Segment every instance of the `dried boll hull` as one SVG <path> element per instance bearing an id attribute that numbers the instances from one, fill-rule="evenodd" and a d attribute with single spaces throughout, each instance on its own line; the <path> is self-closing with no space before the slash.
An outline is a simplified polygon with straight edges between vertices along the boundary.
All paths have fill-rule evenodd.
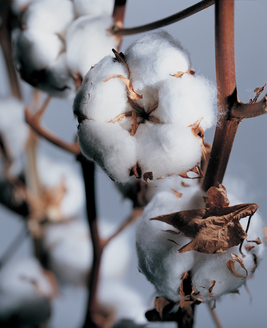
<path id="1" fill-rule="evenodd" d="M 190 201 L 190 197 L 186 197 L 186 201 L 182 203 L 183 196 L 179 199 L 175 199 L 175 195 L 169 192 L 161 192 L 157 194 L 147 206 L 137 228 L 136 241 L 136 245 L 140 270 L 155 287 L 159 295 L 175 302 L 181 301 L 185 296 L 182 289 L 183 277 L 185 273 L 190 273 L 192 288 L 192 294 L 198 297 L 198 300 L 204 302 L 212 300 L 217 298 L 224 294 L 234 292 L 245 283 L 247 277 L 251 276 L 254 272 L 263 255 L 264 250 L 264 246 L 259 240 L 264 240 L 264 234 L 261 217 L 257 213 L 252 217 L 247 236 L 243 243 L 242 248 L 240 253 L 240 245 L 229 247 L 226 251 L 215 254 L 209 254 L 193 250 L 184 252 L 179 252 L 184 246 L 195 239 L 187 236 L 173 226 L 164 222 L 149 219 L 167 212 L 170 213 L 187 209 L 194 209 L 199 208 L 199 204 L 195 203 L 197 199 L 202 199 L 201 191 L 197 192 L 192 189 L 192 195 L 195 202 Z M 248 221 L 248 217 L 241 219 L 240 223 L 245 231 Z M 188 191 L 192 187 L 188 187 Z"/>
<path id="2" fill-rule="evenodd" d="M 78 131 L 79 143 L 85 156 L 96 161 L 112 179 L 122 183 L 127 182 L 130 176 L 134 174 L 138 178 L 142 178 L 146 181 L 164 178 L 170 175 L 182 175 L 191 170 L 199 164 L 203 150 L 204 130 L 210 127 L 214 121 L 213 103 L 215 96 L 214 88 L 204 79 L 192 75 L 190 59 L 187 53 L 168 33 L 162 31 L 153 33 L 142 38 L 127 49 L 125 55 L 113 50 L 115 57 L 107 56 L 98 63 L 87 73 L 74 101 L 73 110 L 79 121 Z M 111 135 L 113 129 L 117 131 L 117 136 Z M 105 134 L 104 124 L 107 129 Z"/>

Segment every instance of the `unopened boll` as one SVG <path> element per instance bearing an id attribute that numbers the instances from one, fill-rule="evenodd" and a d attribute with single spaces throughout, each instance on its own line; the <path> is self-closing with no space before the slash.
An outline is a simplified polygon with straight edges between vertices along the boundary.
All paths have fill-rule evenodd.
<path id="1" fill-rule="evenodd" d="M 12 320 L 16 319 L 19 326 L 26 325 L 34 326 L 44 323 L 49 319 L 51 311 L 51 306 L 50 301 L 54 293 L 51 283 L 35 258 L 28 258 L 10 262 L 5 267 L 1 268 L 0 275 L 0 322 L 7 324 L 10 323 L 12 326 Z"/>
<path id="2" fill-rule="evenodd" d="M 194 75 L 191 66 L 190 59 L 186 51 L 165 31 L 152 33 L 143 37 L 127 49 L 125 55 L 114 52 L 115 56 L 106 56 L 85 75 L 82 85 L 75 98 L 73 108 L 79 122 L 78 131 L 79 143 L 83 152 L 88 158 L 97 162 L 111 178 L 119 182 L 124 183 L 128 181 L 130 175 L 134 174 L 140 178 L 154 180 L 164 178 L 170 175 L 179 175 L 191 170 L 199 164 L 203 150 L 204 131 L 213 124 L 215 118 L 213 107 L 215 96 L 214 88 L 203 78 Z"/>
<path id="3" fill-rule="evenodd" d="M 177 252 L 180 248 L 191 241 L 193 239 L 187 237 L 181 232 L 166 223 L 149 219 L 159 215 L 192 209 L 204 208 L 203 193 L 201 190 L 193 189 L 190 197 L 190 187 L 188 187 L 188 193 L 183 202 L 183 195 L 179 200 L 172 192 L 161 192 L 156 194 L 152 200 L 147 206 L 138 224 L 136 236 L 136 246 L 140 270 L 155 287 L 158 294 L 172 301 L 177 302 L 182 299 L 180 292 L 181 278 L 185 272 L 190 271 L 193 291 L 205 302 L 219 297 L 224 294 L 234 292 L 246 282 L 246 275 L 249 276 L 254 273 L 257 265 L 262 258 L 264 250 L 264 245 L 251 242 L 259 238 L 264 242 L 264 234 L 261 217 L 257 213 L 252 217 L 248 235 L 242 246 L 242 251 L 245 257 L 240 254 L 239 245 L 229 248 L 226 252 L 215 254 L 206 254 L 193 251 L 189 251 L 182 253 Z M 237 262 L 234 264 L 235 272 L 243 277 L 239 278 L 230 272 L 226 264 L 228 261 L 233 259 L 231 254 L 239 255 L 242 259 L 246 270 Z M 240 220 L 243 229 L 247 229 L 248 217 Z M 246 246 L 256 246 L 252 248 Z"/>

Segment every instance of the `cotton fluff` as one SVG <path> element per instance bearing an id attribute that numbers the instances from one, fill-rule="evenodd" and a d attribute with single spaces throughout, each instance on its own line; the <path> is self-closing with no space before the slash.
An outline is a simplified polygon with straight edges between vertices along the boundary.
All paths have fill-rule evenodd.
<path id="1" fill-rule="evenodd" d="M 200 163 L 203 147 L 204 131 L 214 123 L 214 113 L 213 108 L 215 97 L 214 88 L 205 79 L 192 74 L 190 59 L 186 51 L 167 32 L 161 31 L 149 34 L 141 38 L 127 49 L 125 55 L 114 52 L 116 57 L 106 56 L 92 68 L 86 75 L 74 101 L 73 110 L 79 121 L 78 130 L 79 143 L 85 156 L 97 162 L 109 176 L 118 182 L 125 183 L 133 173 L 146 181 L 164 178 L 170 175 L 178 175 L 191 170 Z M 111 134 L 111 130 L 117 131 L 116 136 Z"/>
<path id="2" fill-rule="evenodd" d="M 31 2 L 36 1 L 34 0 L 12 0 L 11 3 L 11 8 L 13 12 L 17 15 L 21 14 L 21 12 L 25 11 Z"/>
<path id="3" fill-rule="evenodd" d="M 112 14 L 113 9 L 114 5 L 114 0 L 73 0 L 74 8 L 76 15 L 79 16 L 87 15 L 94 16 L 107 15 L 111 16 Z"/>
<path id="4" fill-rule="evenodd" d="M 259 237 L 263 242 L 264 238 L 264 234 L 261 217 L 256 213 L 252 218 L 247 238 L 243 243 L 242 252 L 247 256 L 243 259 L 239 251 L 239 246 L 232 247 L 223 253 L 215 254 L 205 254 L 194 251 L 190 251 L 179 254 L 178 249 L 192 240 L 192 238 L 188 238 L 182 233 L 175 235 L 167 231 L 170 230 L 180 232 L 170 225 L 159 221 L 148 220 L 159 215 L 185 210 L 192 209 L 203 208 L 204 204 L 202 199 L 203 193 L 193 188 L 192 193 L 192 200 L 189 196 L 189 192 L 183 202 L 183 195 L 179 200 L 173 193 L 167 192 L 161 192 L 156 194 L 152 200 L 147 206 L 138 224 L 136 236 L 136 246 L 140 270 L 155 287 L 159 295 L 176 302 L 182 299 L 180 292 L 181 277 L 186 271 L 190 271 L 193 289 L 204 302 L 209 301 L 224 294 L 236 291 L 246 280 L 246 278 L 237 278 L 230 272 L 226 265 L 229 260 L 232 260 L 231 253 L 235 254 L 241 257 L 246 268 L 249 276 L 255 271 L 256 265 L 262 258 L 264 248 L 263 244 L 258 245 L 251 241 Z M 235 263 L 235 269 L 237 273 L 245 276 L 246 272 L 241 267 L 239 263 Z M 248 217 L 240 221 L 244 229 L 246 229 Z M 245 249 L 246 246 L 256 246 L 250 250 Z M 212 281 L 216 281 L 211 293 Z M 192 187 L 188 187 L 188 191 Z"/>
<path id="5" fill-rule="evenodd" d="M 91 239 L 87 224 L 81 221 L 74 221 L 68 223 L 56 225 L 50 225 L 46 227 L 44 238 L 44 247 L 47 251 L 49 268 L 54 272 L 62 284 L 81 285 L 86 285 L 87 279 L 92 267 L 93 257 L 93 252 Z M 119 279 L 127 268 L 129 262 L 130 248 L 127 236 L 127 230 L 115 237 L 105 248 L 102 256 L 101 269 L 101 277 L 105 279 Z M 101 221 L 99 229 L 102 238 L 108 238 L 114 231 L 115 227 L 111 224 L 105 221 Z"/>
<path id="6" fill-rule="evenodd" d="M 0 98 L 0 132 L 1 138 L 3 142 L 7 152 L 12 162 L 12 165 L 10 169 L 10 173 L 14 175 L 18 174 L 22 168 L 22 163 L 21 158 L 24 152 L 24 150 L 29 134 L 29 130 L 27 125 L 24 119 L 24 106 L 22 102 L 13 97 L 9 97 L 5 98 Z"/>
<path id="7" fill-rule="evenodd" d="M 50 300 L 54 292 L 53 288 L 36 259 L 32 258 L 26 258 L 10 262 L 0 270 L 0 322 L 5 323 L 12 323 L 15 317 L 19 325 L 38 325 L 47 321 L 49 318 L 51 310 Z"/>
<path id="8" fill-rule="evenodd" d="M 118 42 L 116 38 L 111 35 L 108 35 L 107 29 L 111 27 L 113 23 L 112 17 L 108 16 L 104 16 L 92 17 L 88 15 L 86 16 L 82 16 L 76 19 L 69 27 L 66 36 L 66 46 L 67 62 L 69 69 L 74 76 L 79 75 L 83 77 L 87 73 L 91 66 L 95 65 L 103 57 L 111 53 L 111 48 L 117 48 Z"/>
<path id="9" fill-rule="evenodd" d="M 75 171 L 73 166 L 67 164 L 62 162 L 56 162 L 41 154 L 38 154 L 37 159 L 37 169 L 38 175 L 42 183 L 45 188 L 54 188 L 63 182 L 66 189 L 64 196 L 58 208 L 60 209 L 52 208 L 48 211 L 51 215 L 51 219 L 55 218 L 55 220 L 60 219 L 64 219 L 73 217 L 77 217 L 80 213 L 85 204 L 84 185 L 82 177 Z"/>
<path id="10" fill-rule="evenodd" d="M 74 18 L 73 4 L 71 0 L 34 0 L 29 6 L 27 10 L 23 15 L 22 24 L 26 26 L 27 29 L 43 31 L 47 33 L 56 34 L 64 36 L 67 28 Z"/>

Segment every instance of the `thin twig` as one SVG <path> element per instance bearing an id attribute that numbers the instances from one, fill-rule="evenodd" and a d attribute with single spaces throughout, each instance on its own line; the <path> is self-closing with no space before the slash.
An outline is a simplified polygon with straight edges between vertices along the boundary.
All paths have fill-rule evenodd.
<path id="1" fill-rule="evenodd" d="M 267 95 L 265 95 L 261 101 L 257 102 L 252 102 L 245 104 L 238 101 L 235 103 L 231 110 L 231 118 L 234 119 L 241 120 L 247 118 L 251 118 L 266 114 L 267 112 Z"/>
<path id="2" fill-rule="evenodd" d="M 116 25 L 109 31 L 114 35 L 129 35 L 136 34 L 149 31 L 163 27 L 179 21 L 192 15 L 200 11 L 209 7 L 214 4 L 215 0 L 203 0 L 198 3 L 187 8 L 175 14 L 163 19 L 144 25 L 136 27 L 130 28 L 120 28 L 120 27 Z"/>
<path id="3" fill-rule="evenodd" d="M 206 303 L 210 311 L 212 317 L 217 327 L 218 328 L 223 328 L 223 326 L 220 320 L 216 311 L 215 310 L 214 308 L 213 310 L 209 301 L 208 303 Z"/>
<path id="4" fill-rule="evenodd" d="M 216 75 L 218 95 L 218 119 L 211 153 L 209 162 L 202 189 L 207 190 L 212 186 L 216 185 L 217 182 L 221 183 L 223 179 L 228 162 L 234 139 L 240 120 L 236 119 L 231 119 L 230 115 L 231 109 L 237 102 L 235 67 L 234 34 L 234 0 L 215 0 L 215 30 L 216 64 Z"/>
<path id="5" fill-rule="evenodd" d="M 34 116 L 30 113 L 29 108 L 26 107 L 25 111 L 25 115 L 26 121 L 36 133 L 58 147 L 76 155 L 80 154 L 80 149 L 78 143 L 69 144 L 65 142 L 57 137 L 40 125 L 39 121 L 35 119 L 35 116 Z"/>

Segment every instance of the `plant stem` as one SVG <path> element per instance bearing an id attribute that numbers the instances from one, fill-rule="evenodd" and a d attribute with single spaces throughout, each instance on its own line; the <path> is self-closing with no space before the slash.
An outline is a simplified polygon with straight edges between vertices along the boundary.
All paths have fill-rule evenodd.
<path id="1" fill-rule="evenodd" d="M 130 28 L 121 28 L 120 26 L 116 26 L 116 24 L 114 27 L 110 32 L 115 35 L 129 35 L 136 34 L 149 31 L 163 27 L 179 21 L 192 15 L 200 11 L 209 7 L 214 4 L 215 0 L 203 0 L 194 5 L 191 6 L 175 14 L 160 20 L 144 25 L 136 27 Z"/>
<path id="2" fill-rule="evenodd" d="M 215 33 L 216 67 L 216 75 L 218 95 L 218 119 L 210 158 L 207 170 L 203 184 L 203 189 L 207 191 L 210 187 L 222 182 L 225 172 L 235 136 L 240 120 L 238 119 L 231 119 L 230 115 L 231 109 L 237 102 L 236 78 L 235 73 L 234 31 L 234 0 L 215 0 Z"/>
<path id="3" fill-rule="evenodd" d="M 215 323 L 217 328 L 223 328 L 223 326 L 220 320 L 216 311 L 215 310 L 214 308 L 213 310 L 209 301 L 208 303 L 206 303 L 210 311 L 212 317 Z"/>

